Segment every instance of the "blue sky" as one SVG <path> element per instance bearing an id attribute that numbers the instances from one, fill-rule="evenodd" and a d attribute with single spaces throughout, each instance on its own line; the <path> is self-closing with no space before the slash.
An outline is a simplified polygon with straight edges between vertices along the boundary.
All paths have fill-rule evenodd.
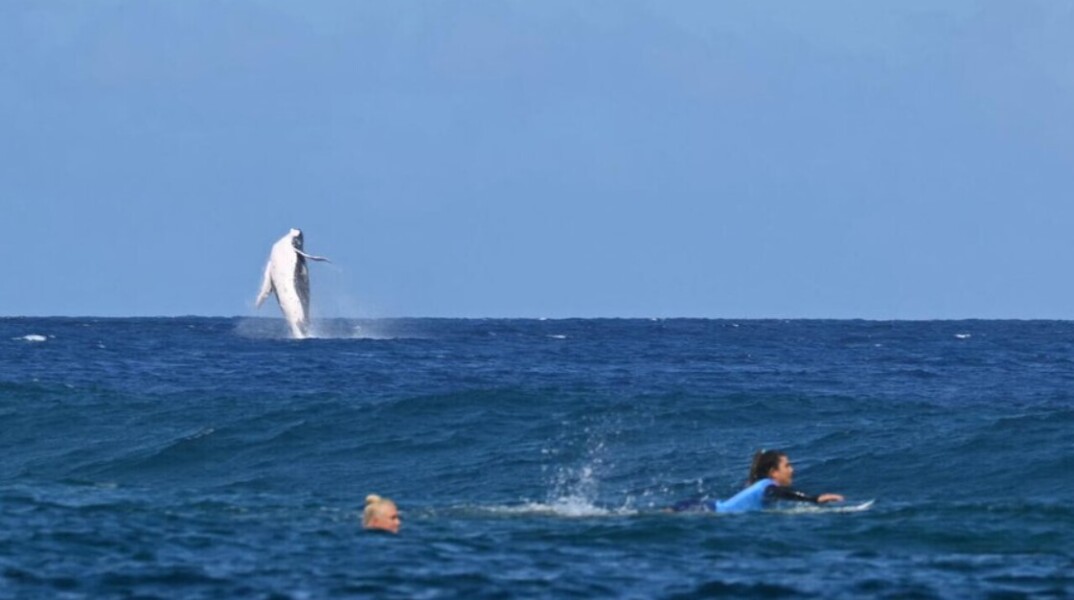
<path id="1" fill-rule="evenodd" d="M 452 1 L 388 2 L 10 0 L 0 3 L 0 191 L 6 262 L 0 285 L 0 315 L 249 315 L 269 246 L 292 226 L 305 230 L 307 250 L 333 258 L 333 265 L 312 264 L 314 316 L 595 317 L 1074 318 L 1074 288 L 1069 273 L 1074 251 L 1074 4 L 1054 2 L 898 2 Z"/>

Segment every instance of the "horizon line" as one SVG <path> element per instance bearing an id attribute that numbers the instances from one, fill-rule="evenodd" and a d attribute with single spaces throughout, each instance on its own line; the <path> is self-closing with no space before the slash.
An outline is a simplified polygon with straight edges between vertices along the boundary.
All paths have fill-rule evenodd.
<path id="1" fill-rule="evenodd" d="M 849 321 L 882 322 L 1003 321 L 1072 321 L 1074 318 L 1048 317 L 897 317 L 886 318 L 882 317 L 754 316 L 749 317 L 675 316 L 627 316 L 608 315 L 604 316 L 343 316 L 318 317 L 310 321 L 358 320 L 367 321 L 390 320 L 522 320 L 545 321 L 588 320 L 629 320 L 650 321 L 695 320 L 741 322 L 752 321 Z M 242 315 L 205 315 L 192 313 L 169 315 L 95 315 L 91 314 L 73 315 L 0 315 L 0 320 L 31 319 L 84 319 L 107 320 L 140 319 L 220 319 L 285 320 L 281 317 Z"/>

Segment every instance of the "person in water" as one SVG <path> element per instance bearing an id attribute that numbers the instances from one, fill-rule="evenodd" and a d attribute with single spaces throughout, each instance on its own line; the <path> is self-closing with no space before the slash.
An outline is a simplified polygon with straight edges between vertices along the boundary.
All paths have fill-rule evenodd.
<path id="1" fill-rule="evenodd" d="M 363 528 L 371 530 L 379 530 L 397 534 L 401 526 L 401 520 L 398 509 L 394 502 L 389 499 L 380 497 L 376 494 L 371 494 L 366 497 L 363 515 Z"/>
<path id="2" fill-rule="evenodd" d="M 751 466 L 746 488 L 725 501 L 715 500 L 688 500 L 677 503 L 670 508 L 673 512 L 696 511 L 713 511 L 719 513 L 737 513 L 764 509 L 780 501 L 808 502 L 818 504 L 844 501 L 843 495 L 829 493 L 812 496 L 792 487 L 794 468 L 785 453 L 775 450 L 762 450 L 755 454 Z"/>

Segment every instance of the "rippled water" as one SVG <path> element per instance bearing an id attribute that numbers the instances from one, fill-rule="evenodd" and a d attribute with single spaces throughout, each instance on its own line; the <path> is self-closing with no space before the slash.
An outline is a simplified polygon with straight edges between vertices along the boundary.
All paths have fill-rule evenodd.
<path id="1" fill-rule="evenodd" d="M 9 597 L 695 597 L 1068 597 L 1074 595 L 1074 323 L 967 321 L 949 322 L 645 320 L 414 320 L 332 321 L 318 324 L 319 340 L 287 341 L 282 322 L 256 319 L 51 319 L 0 319 L 0 596 Z M 796 485 L 810 492 L 842 492 L 850 503 L 877 500 L 862 512 L 793 509 L 733 516 L 666 514 L 659 508 L 692 495 L 727 497 L 741 487 L 751 452 L 760 447 L 787 449 L 797 466 Z M 373 491 L 397 500 L 405 516 L 400 536 L 362 532 L 358 520 L 362 498 Z"/>

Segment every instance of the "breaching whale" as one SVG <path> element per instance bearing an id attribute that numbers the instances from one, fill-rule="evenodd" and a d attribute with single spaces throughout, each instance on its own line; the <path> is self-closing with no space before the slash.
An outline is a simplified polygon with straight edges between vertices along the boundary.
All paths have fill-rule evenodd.
<path id="1" fill-rule="evenodd" d="M 273 245 L 265 269 L 260 291 L 256 300 L 256 307 L 260 307 L 270 293 L 274 292 L 284 316 L 288 323 L 293 337 L 299 339 L 308 337 L 309 315 L 309 275 L 306 259 L 317 261 L 328 261 L 327 258 L 307 254 L 303 249 L 303 235 L 301 230 L 293 228 Z"/>

